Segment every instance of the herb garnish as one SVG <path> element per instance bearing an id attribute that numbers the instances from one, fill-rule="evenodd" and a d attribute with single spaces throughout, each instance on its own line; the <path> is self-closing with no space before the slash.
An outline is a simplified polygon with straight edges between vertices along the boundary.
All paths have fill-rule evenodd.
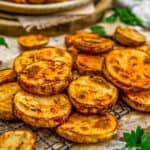
<path id="1" fill-rule="evenodd" d="M 0 45 L 4 45 L 7 49 L 8 47 L 8 45 L 3 37 L 0 37 Z"/>
<path id="2" fill-rule="evenodd" d="M 96 33 L 101 36 L 105 36 L 106 35 L 106 31 L 105 31 L 104 27 L 97 25 L 93 25 L 95 26 L 90 27 L 91 31 Z"/>
<path id="3" fill-rule="evenodd" d="M 144 135 L 144 131 L 143 128 L 139 127 L 137 127 L 137 128 L 134 132 L 133 130 L 129 133 L 124 133 L 124 139 L 126 143 L 126 147 L 130 149 L 133 148 L 135 148 L 135 150 L 150 150 L 150 133 L 145 133 Z"/>
<path id="4" fill-rule="evenodd" d="M 121 22 L 122 22 L 129 25 L 136 26 L 142 26 L 143 23 L 142 22 L 139 18 L 135 16 L 133 12 L 132 12 L 130 8 L 112 8 L 113 14 L 110 16 L 103 19 L 103 22 L 112 23 L 114 22 L 119 18 Z"/>

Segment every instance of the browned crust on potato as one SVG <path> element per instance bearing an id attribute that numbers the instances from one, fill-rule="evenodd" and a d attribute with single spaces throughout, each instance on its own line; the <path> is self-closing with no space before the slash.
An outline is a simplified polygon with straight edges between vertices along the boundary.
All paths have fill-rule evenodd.
<path id="1" fill-rule="evenodd" d="M 76 38 L 84 37 L 85 35 L 88 36 L 92 36 L 93 38 L 97 38 L 100 36 L 94 33 L 88 32 L 74 32 L 76 33 L 66 35 L 65 38 L 65 43 L 67 47 L 74 46 L 74 42 Z"/>
<path id="2" fill-rule="evenodd" d="M 17 83 L 15 82 L 11 82 L 9 83 L 8 83 L 0 85 L 0 96 L 1 94 L 0 103 L 0 119 L 5 120 L 15 120 L 17 119 L 13 112 L 13 99 L 16 93 L 21 90 L 21 89 Z"/>
<path id="3" fill-rule="evenodd" d="M 60 62 L 52 62 L 41 61 L 28 66 L 22 71 L 18 78 L 18 81 L 20 85 L 24 90 L 29 92 L 29 93 L 41 95 L 46 96 L 57 94 L 64 91 L 69 85 L 72 79 L 72 75 L 71 68 L 65 64 Z"/>
<path id="4" fill-rule="evenodd" d="M 25 68 L 29 65 L 30 65 L 36 62 L 43 61 L 60 61 L 65 63 L 69 66 L 72 67 L 72 59 L 69 53 L 64 50 L 58 49 L 60 48 L 52 47 L 45 47 L 47 48 L 42 48 L 37 50 L 37 49 L 29 51 L 24 52 L 22 53 L 17 57 L 16 58 L 14 62 L 14 69 L 17 74 L 21 73 L 24 69 Z"/>
<path id="5" fill-rule="evenodd" d="M 149 54 L 150 56 L 150 45 L 148 44 L 144 44 L 146 45 L 142 45 L 135 48 L 141 50 Z"/>
<path id="6" fill-rule="evenodd" d="M 83 54 L 82 54 L 79 54 L 76 61 L 76 64 L 78 72 L 82 75 L 92 75 L 90 74 L 102 75 L 102 69 L 104 61 L 104 57 L 100 55 Z"/>
<path id="7" fill-rule="evenodd" d="M 110 39 L 102 37 L 101 38 L 98 34 L 91 32 L 76 32 L 76 33 L 69 35 L 68 34 L 65 38 L 65 40 L 67 47 L 74 46 L 80 51 L 85 52 L 92 53 L 96 54 L 94 53 L 100 53 L 112 50 L 113 48 L 114 43 Z"/>
<path id="8" fill-rule="evenodd" d="M 100 106 L 96 107 L 87 105 L 80 103 L 74 99 L 70 97 L 70 100 L 73 105 L 76 109 L 77 111 L 83 114 L 90 114 L 88 115 L 93 114 L 103 114 L 108 111 L 108 109 L 114 104 L 104 106 Z"/>
<path id="9" fill-rule="evenodd" d="M 34 49 L 43 47 L 48 44 L 49 40 L 49 38 L 47 36 L 39 34 L 35 35 L 27 35 L 21 36 L 18 38 L 18 42 L 21 47 L 26 50 L 30 49 Z"/>
<path id="10" fill-rule="evenodd" d="M 122 83 L 115 79 L 107 72 L 106 66 L 104 63 L 103 68 L 103 74 L 105 78 L 117 87 L 121 89 L 123 89 L 127 91 L 133 90 L 137 91 L 135 90 L 139 90 L 139 87 L 138 89 L 134 88 L 134 89 L 131 87 Z"/>
<path id="11" fill-rule="evenodd" d="M 34 150 L 35 149 L 36 137 L 31 131 L 27 130 L 9 130 L 11 131 L 7 131 L 1 134 L 0 137 L 1 141 L 0 139 L 0 149 L 1 149 L 5 147 L 6 148 L 6 144 L 4 147 L 1 147 L 10 136 L 12 136 L 12 137 L 16 135 L 17 137 L 17 133 L 22 132 L 22 136 L 18 139 L 20 142 L 21 138 L 24 138 L 25 140 L 25 133 L 29 135 L 28 136 L 30 135 L 30 140 L 28 144 L 30 143 L 31 145 L 30 144 L 30 149 L 27 150 L 32 150 Z M 23 143 L 21 143 L 21 145 L 19 143 L 19 146 L 18 144 L 16 148 L 14 146 L 15 150 L 17 148 L 17 150 L 26 150 L 26 149 L 21 148 L 21 146 Z M 8 149 L 6 149 L 4 150 L 9 150 L 9 149 L 11 145 L 11 149 L 16 143 L 17 145 L 17 140 L 16 142 L 15 140 L 12 146 L 12 141 L 9 145 L 8 143 Z M 11 138 L 11 142 L 12 140 L 13 142 L 13 138 Z"/>
<path id="12" fill-rule="evenodd" d="M 101 53 L 109 51 L 113 49 L 113 42 L 109 39 L 102 37 L 101 37 L 97 35 L 97 36 L 95 35 L 93 36 L 94 33 L 88 34 L 90 33 L 83 35 L 85 36 L 78 37 L 74 39 L 74 44 L 76 48 L 83 52 L 93 53 L 94 54 Z"/>
<path id="13" fill-rule="evenodd" d="M 72 107 L 67 96 L 65 94 L 61 94 L 55 95 L 48 97 L 44 97 L 32 95 L 28 93 L 22 91 L 18 93 L 17 93 L 14 99 L 14 110 L 15 114 L 18 118 L 31 125 L 35 127 L 50 128 L 56 127 L 57 126 L 65 122 L 65 121 L 68 117 L 71 111 L 71 107 Z"/>
<path id="14" fill-rule="evenodd" d="M 102 115 L 93 115 L 87 116 L 77 113 L 73 113 L 65 123 L 59 126 L 56 130 L 57 133 L 61 136 L 70 141 L 72 141 L 78 143 L 86 143 L 86 144 L 90 143 L 94 143 L 103 142 L 108 140 L 112 138 L 117 132 L 118 124 L 116 119 L 110 114 L 106 113 Z"/>
<path id="15" fill-rule="evenodd" d="M 84 114 L 92 114 L 103 113 L 116 103 L 116 102 L 118 98 L 118 92 L 116 88 L 101 77 L 97 76 L 82 76 L 75 80 L 70 84 L 70 85 L 68 89 L 68 93 L 70 97 L 70 99 L 72 103 L 78 111 Z"/>
<path id="16" fill-rule="evenodd" d="M 27 66 L 35 62 L 35 57 L 38 52 L 37 50 L 33 50 L 31 51 L 27 51 L 22 53 L 18 56 L 15 58 L 13 66 L 14 71 L 18 74 Z"/>
<path id="17" fill-rule="evenodd" d="M 17 81 L 16 80 L 17 77 L 16 74 L 13 70 L 14 69 L 6 69 L 4 70 L 0 70 L 0 84 L 11 82 Z"/>
<path id="18" fill-rule="evenodd" d="M 148 90 L 150 87 L 149 80 L 150 82 L 149 71 L 149 62 L 150 58 L 148 54 L 142 51 L 135 49 L 123 49 L 121 50 L 115 50 L 111 52 L 106 56 L 105 63 L 104 73 L 107 78 L 117 86 L 125 90 L 137 91 L 144 90 Z"/>
<path id="19" fill-rule="evenodd" d="M 129 27 L 118 26 L 116 29 L 114 36 L 115 40 L 119 42 L 121 44 L 127 46 L 132 46 L 130 47 L 137 46 L 144 44 L 146 41 L 146 40 L 145 36 L 138 32 L 137 30 L 129 28 Z"/>
<path id="20" fill-rule="evenodd" d="M 75 63 L 77 59 L 78 53 L 79 55 L 79 50 L 74 47 L 75 46 L 71 46 L 67 48 L 67 52 L 71 55 L 73 63 L 73 69 L 77 68 L 76 67 Z"/>
<path id="21" fill-rule="evenodd" d="M 131 107 L 136 110 L 144 112 L 150 112 L 150 90 L 147 91 L 135 92 L 130 93 L 132 92 L 124 92 L 122 95 L 123 100 Z"/>

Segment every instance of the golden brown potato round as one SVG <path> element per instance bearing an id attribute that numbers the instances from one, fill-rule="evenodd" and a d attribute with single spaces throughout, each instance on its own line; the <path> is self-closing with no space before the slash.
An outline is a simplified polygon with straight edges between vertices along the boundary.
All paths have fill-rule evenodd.
<path id="1" fill-rule="evenodd" d="M 103 78 L 99 76 L 82 76 L 75 80 L 70 84 L 68 91 L 70 98 L 70 99 L 72 103 L 79 112 L 86 114 L 92 114 L 103 113 L 109 109 L 110 107 L 116 103 L 118 96 L 118 92 L 116 88 L 111 84 L 109 83 Z"/>
<path id="2" fill-rule="evenodd" d="M 66 35 L 65 38 L 65 43 L 67 47 L 74 46 L 74 42 L 76 38 L 85 37 L 85 35 L 90 36 L 94 38 L 99 38 L 99 35 L 95 34 L 96 33 L 86 32 L 77 32 L 75 33 Z"/>
<path id="3" fill-rule="evenodd" d="M 147 44 L 140 46 L 139 46 L 135 48 L 143 51 L 149 54 L 150 56 L 150 45 L 145 45 Z"/>
<path id="4" fill-rule="evenodd" d="M 21 90 L 21 89 L 17 83 L 15 82 L 12 82 L 8 83 L 0 85 L 0 119 L 5 120 L 12 120 L 17 118 L 14 116 L 13 109 L 13 99 L 16 93 L 20 90 Z"/>
<path id="5" fill-rule="evenodd" d="M 0 84 L 3 84 L 4 83 L 16 81 L 16 77 L 17 79 L 16 74 L 12 69 L 4 69 L 6 70 L 1 70 L 0 73 Z"/>
<path id="6" fill-rule="evenodd" d="M 27 66 L 35 62 L 35 57 L 38 51 L 36 50 L 32 50 L 34 51 L 29 51 L 22 53 L 15 59 L 14 64 L 14 71 L 18 74 Z"/>
<path id="7" fill-rule="evenodd" d="M 102 70 L 104 61 L 104 57 L 100 55 L 83 54 L 79 54 L 77 57 L 76 64 L 78 72 L 82 75 L 89 74 L 95 74 L 99 75 L 102 74 Z"/>
<path id="8" fill-rule="evenodd" d="M 33 49 L 42 47 L 48 44 L 49 40 L 47 36 L 39 34 L 35 35 L 27 35 L 21 36 L 18 38 L 18 42 L 20 46 L 24 49 L 28 50 L 29 49 Z"/>
<path id="9" fill-rule="evenodd" d="M 91 116 L 82 115 L 78 113 L 73 113 L 65 123 L 59 126 L 56 130 L 57 133 L 61 136 L 68 140 L 78 143 L 94 143 L 103 142 L 108 140 L 112 138 L 117 132 L 118 125 L 117 121 L 114 117 L 114 116 L 108 113 L 106 113 L 102 115 L 89 115 Z"/>
<path id="10" fill-rule="evenodd" d="M 34 150 L 36 139 L 35 135 L 30 131 L 26 130 L 14 130 L 12 131 L 8 131 L 0 135 L 0 150 Z"/>
<path id="11" fill-rule="evenodd" d="M 137 46 L 144 44 L 146 41 L 146 37 L 137 31 L 137 30 L 129 28 L 130 27 L 126 27 L 118 26 L 116 29 L 114 37 L 116 41 L 117 41 L 121 44 L 127 46 L 132 46 L 130 47 Z"/>
<path id="12" fill-rule="evenodd" d="M 78 32 L 76 33 L 71 35 L 67 35 L 65 39 L 66 45 L 69 46 L 75 46 L 75 48 L 76 48 L 80 51 L 92 53 L 99 53 L 108 51 L 113 49 L 113 44 L 115 43 L 109 39 L 102 37 L 101 38 L 98 34 L 90 32 Z"/>
<path id="13" fill-rule="evenodd" d="M 81 51 L 84 52 L 95 53 L 93 54 L 97 53 L 100 53 L 109 51 L 113 49 L 113 45 L 114 43 L 109 39 L 102 37 L 101 37 L 94 33 L 85 33 L 84 35 L 77 37 L 74 39 L 74 46 Z"/>
<path id="14" fill-rule="evenodd" d="M 123 95 L 123 99 L 128 105 L 136 110 L 146 112 L 150 112 L 150 90 L 146 91 L 136 92 L 125 92 Z"/>
<path id="15" fill-rule="evenodd" d="M 57 94 L 64 91 L 68 86 L 72 79 L 72 75 L 71 68 L 66 64 L 61 62 L 45 61 L 40 61 L 27 66 L 20 74 L 18 77 L 18 80 L 20 85 L 24 90 L 29 92 L 29 93 L 47 96 L 55 94 Z"/>
<path id="16" fill-rule="evenodd" d="M 75 34 L 69 34 L 65 36 L 65 41 L 66 47 L 74 46 L 73 45 L 73 41 L 75 37 Z"/>
<path id="17" fill-rule="evenodd" d="M 17 74 L 18 74 L 27 66 L 35 62 L 44 61 L 60 61 L 65 63 L 69 66 L 72 67 L 72 59 L 69 53 L 65 51 L 58 48 L 52 47 L 46 47 L 48 48 L 44 48 L 37 50 L 28 51 L 23 53 L 16 58 L 14 62 L 14 69 Z"/>
<path id="18" fill-rule="evenodd" d="M 23 91 L 21 91 L 17 93 L 14 99 L 14 111 L 16 116 L 28 124 L 33 125 L 31 126 L 37 127 L 52 128 L 57 126 L 63 123 L 68 117 L 71 111 L 71 105 L 68 98 L 65 94 L 60 94 L 47 97 L 38 96 L 27 93 Z"/>
<path id="19" fill-rule="evenodd" d="M 40 50 L 38 50 L 38 52 L 36 56 L 35 55 L 35 60 L 38 61 L 58 61 L 66 64 L 71 67 L 72 67 L 72 58 L 70 54 L 66 51 L 55 47 L 46 47 L 48 48 L 43 48 Z"/>
<path id="20" fill-rule="evenodd" d="M 142 51 L 134 49 L 122 49 L 120 50 L 115 50 L 110 52 L 106 57 L 105 61 L 104 70 L 103 69 L 106 78 L 110 80 L 113 83 L 120 88 L 124 90 L 131 91 L 147 90 L 150 89 L 150 56 L 146 53 Z"/>
<path id="21" fill-rule="evenodd" d="M 75 63 L 77 59 L 78 53 L 79 55 L 79 50 L 74 47 L 75 46 L 71 46 L 67 48 L 67 52 L 71 55 L 73 63 L 73 67 L 75 68 Z"/>

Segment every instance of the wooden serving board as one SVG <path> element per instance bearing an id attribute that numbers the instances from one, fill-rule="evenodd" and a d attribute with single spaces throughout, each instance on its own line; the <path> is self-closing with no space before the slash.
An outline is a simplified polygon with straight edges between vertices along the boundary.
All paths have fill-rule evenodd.
<path id="1" fill-rule="evenodd" d="M 70 10 L 74 8 L 79 7 L 86 4 L 90 2 L 90 0 L 71 0 L 57 3 L 41 4 L 22 4 L 16 3 L 9 1 L 4 0 L 0 0 L 0 10 L 2 10 L 8 12 L 14 13 L 31 14 L 42 14 L 58 12 L 68 10 Z"/>
<path id="2" fill-rule="evenodd" d="M 39 33 L 44 34 L 50 36 L 60 35 L 61 34 L 74 32 L 74 31 L 82 29 L 91 25 L 97 22 L 102 17 L 103 13 L 104 10 L 110 7 L 111 7 L 112 1 L 113 0 L 95 0 L 96 10 L 94 13 L 89 15 L 77 17 L 74 21 L 70 21 L 70 20 L 68 17 L 66 22 L 62 24 L 54 25 L 56 26 L 51 26 L 45 29 L 41 30 L 37 30 L 36 28 L 32 28 L 30 32 L 30 34 L 34 34 Z M 29 32 L 26 32 L 26 31 L 23 27 L 13 15 L 6 14 L 4 13 L 0 13 L 0 34 L 4 35 L 13 36 L 21 36 L 19 35 L 29 34 Z"/>

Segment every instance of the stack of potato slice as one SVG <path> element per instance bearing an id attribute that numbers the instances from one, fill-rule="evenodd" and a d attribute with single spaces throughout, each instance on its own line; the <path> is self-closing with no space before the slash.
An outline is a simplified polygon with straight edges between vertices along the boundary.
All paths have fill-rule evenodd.
<path id="1" fill-rule="evenodd" d="M 8 69 L 0 71 L 0 119 L 5 120 L 17 120 L 17 118 L 15 114 L 14 113 L 14 106 L 13 108 L 14 102 L 14 98 L 15 94 L 21 90 L 21 89 L 16 80 L 16 73 L 11 69 Z M 11 149 L 16 150 L 33 150 L 35 145 L 36 139 L 35 135 L 30 131 L 26 130 L 18 130 L 14 131 L 8 131 L 0 135 L 0 149 L 3 150 L 7 150 Z"/>
<path id="2" fill-rule="evenodd" d="M 116 88 L 111 88 L 111 90 L 108 90 L 110 87 L 110 82 L 118 89 L 122 98 L 128 105 L 137 110 L 146 112 L 150 112 L 150 76 L 150 46 L 146 44 L 146 39 L 144 35 L 133 29 L 126 27 L 120 26 L 116 28 L 114 36 L 114 41 L 103 37 L 101 37 L 94 33 L 83 32 L 79 32 L 66 36 L 66 44 L 68 48 L 68 52 L 72 55 L 74 67 L 78 72 L 80 77 L 74 81 L 70 84 L 68 92 L 72 103 L 76 110 L 83 114 L 90 114 L 101 113 L 106 111 L 116 102 L 117 92 Z M 66 138 L 73 134 L 68 131 L 68 135 L 62 134 Z M 99 96 L 102 98 L 103 96 L 103 101 L 100 101 Z M 112 91 L 113 95 L 110 95 Z M 105 94 L 108 93 L 107 97 Z M 108 88 L 103 88 L 106 86 Z M 95 84 L 94 86 L 93 80 Z M 74 138 L 77 139 L 77 137 Z"/>
<path id="3" fill-rule="evenodd" d="M 30 44 L 29 40 L 29 36 L 25 37 L 25 36 L 19 38 L 18 41 L 20 45 L 30 50 L 23 53 L 16 58 L 14 62 L 14 69 L 5 70 L 0 72 L 0 92 L 1 96 L 0 103 L 0 119 L 7 120 L 19 119 L 32 126 L 42 128 L 54 128 L 58 134 L 68 140 L 79 143 L 93 143 L 105 141 L 110 139 L 117 133 L 118 123 L 115 117 L 109 113 L 109 109 L 115 105 L 118 99 L 118 94 L 119 92 L 126 103 L 137 110 L 150 112 L 150 57 L 149 52 L 150 46 L 145 44 L 147 39 L 141 34 L 135 30 L 125 27 L 117 27 L 114 37 L 114 40 L 100 36 L 95 33 L 87 32 L 78 32 L 73 34 L 67 35 L 65 39 L 67 50 L 67 52 L 55 47 L 37 48 L 39 43 L 44 43 L 42 42 L 35 42 L 35 44 Z M 32 35 L 31 42 L 34 38 L 37 41 L 36 35 Z M 5 140 L 8 146 L 7 138 Z M 25 40 L 25 43 L 21 43 Z M 47 39 L 43 37 L 42 39 Z"/>
<path id="4" fill-rule="evenodd" d="M 25 122 L 33 126 L 38 127 L 43 127 L 50 128 L 55 127 L 63 123 L 68 117 L 71 111 L 71 104 L 67 95 L 62 93 L 69 85 L 72 79 L 72 71 L 71 73 L 72 65 L 72 60 L 70 55 L 65 51 L 59 49 L 57 48 L 49 47 L 47 48 L 43 48 L 39 50 L 34 50 L 25 52 L 16 58 L 14 65 L 14 70 L 16 71 L 19 85 L 21 86 L 23 90 L 17 93 L 14 99 L 14 111 L 16 116 L 21 119 Z"/>
<path id="5" fill-rule="evenodd" d="M 109 82 L 102 76 L 104 60 L 105 55 L 110 51 L 113 50 L 114 45 L 113 41 L 107 38 L 101 37 L 95 33 L 85 32 L 78 32 L 74 34 L 67 35 L 65 39 L 67 50 L 71 55 L 73 59 L 73 70 L 77 70 L 78 74 L 79 74 L 75 80 L 71 82 L 68 89 L 68 93 L 70 100 L 72 104 L 75 108 L 77 112 L 74 112 L 69 118 L 67 122 L 59 126 L 56 131 L 61 136 L 69 140 L 80 143 L 92 143 L 104 141 L 109 139 L 113 137 L 117 132 L 118 124 L 114 116 L 107 112 L 113 105 L 115 105 L 118 98 L 118 89 Z"/>
<path id="6" fill-rule="evenodd" d="M 24 52 L 17 57 L 14 62 L 14 66 L 13 70 L 6 70 L 0 72 L 1 79 L 0 92 L 2 96 L 0 104 L 0 119 L 7 120 L 19 119 L 32 126 L 42 128 L 54 128 L 59 135 L 74 142 L 83 143 L 93 143 L 100 142 L 111 139 L 117 132 L 118 123 L 114 116 L 107 112 L 116 102 L 118 98 L 118 89 L 102 77 L 102 67 L 104 62 L 104 58 L 102 52 L 112 50 L 113 42 L 108 39 L 99 37 L 96 33 L 80 33 L 83 37 L 88 36 L 87 43 L 86 42 L 82 44 L 82 39 L 79 38 L 77 42 L 81 43 L 80 48 L 86 47 L 84 52 L 89 52 L 92 48 L 94 55 L 86 53 L 81 55 L 77 53 L 78 61 L 79 65 L 85 64 L 81 70 L 82 76 L 78 75 L 74 81 L 74 71 L 77 70 L 80 72 L 79 68 L 75 69 L 74 64 L 77 63 L 68 52 L 54 47 L 37 48 L 41 42 L 43 41 L 38 42 L 36 36 L 37 35 L 23 36 L 18 39 L 20 46 L 30 50 Z M 4 138 L 4 143 L 6 142 L 9 148 L 8 138 Z M 10 136 L 17 136 L 12 134 L 18 134 L 10 131 Z M 89 57 L 90 59 L 88 63 L 83 60 Z M 96 45 L 94 44 L 92 38 L 95 37 Z M 36 43 L 34 44 L 30 44 L 30 39 Z M 74 41 L 70 44 L 74 49 Z M 28 133 L 25 131 L 21 131 L 23 135 Z M 5 133 L 1 135 L 2 139 L 7 133 Z M 8 91 L 10 91 L 10 97 L 8 98 Z M 17 140 L 16 138 L 16 143 L 20 143 Z M 43 36 L 41 40 L 46 38 Z M 69 38 L 65 43 L 69 42 Z M 7 97 L 3 96 L 7 93 Z M 74 109 L 71 108 L 73 104 Z M 4 146 L 3 143 L 0 148 Z M 15 81 L 17 76 L 17 82 Z"/>
<path id="7" fill-rule="evenodd" d="M 115 35 L 115 39 L 121 44 L 126 46 L 130 46 L 130 47 L 120 50 L 115 50 L 109 53 L 109 54 L 106 58 L 105 64 L 104 67 L 104 73 L 107 78 L 118 87 L 122 90 L 122 99 L 130 106 L 134 109 L 140 111 L 146 112 L 150 112 L 150 46 L 146 44 L 146 38 L 135 30 L 129 28 L 123 27 L 118 27 L 116 30 Z"/>
<path id="8" fill-rule="evenodd" d="M 8 69 L 0 71 L 0 96 L 1 94 L 0 103 L 0 119 L 7 120 L 11 120 L 16 119 L 16 118 L 13 112 L 13 99 L 15 94 L 20 90 L 21 90 L 21 89 L 16 81 L 16 76 L 15 72 L 11 69 Z"/>

